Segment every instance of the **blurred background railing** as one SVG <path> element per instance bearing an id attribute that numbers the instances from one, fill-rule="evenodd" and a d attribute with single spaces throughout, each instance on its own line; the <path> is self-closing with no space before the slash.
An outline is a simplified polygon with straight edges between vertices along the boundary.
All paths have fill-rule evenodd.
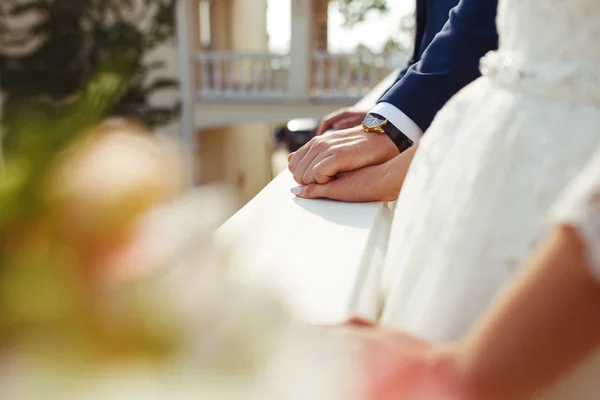
<path id="1" fill-rule="evenodd" d="M 223 182 L 235 188 L 240 207 L 257 194 L 281 170 L 272 163 L 273 155 L 285 161 L 285 153 L 309 140 L 322 117 L 341 108 L 352 106 L 374 86 L 392 71 L 403 67 L 409 57 L 412 31 L 410 24 L 402 24 L 400 15 L 411 15 L 410 2 L 394 2 L 387 12 L 367 12 L 369 8 L 356 8 L 351 1 L 316 0 L 205 0 L 65 1 L 1 0 L 0 5 L 0 65 L 2 109 L 5 117 L 19 110 L 21 100 L 40 99 L 61 105 L 75 98 L 93 70 L 111 48 L 125 48 L 140 51 L 133 80 L 110 113 L 142 121 L 156 132 L 179 141 L 186 154 L 190 183 L 200 185 L 211 182 Z M 10 141 L 9 123 L 3 126 L 5 148 Z M 373 24 L 390 29 L 372 30 Z"/>
<path id="2" fill-rule="evenodd" d="M 379 82 L 395 69 L 394 60 L 394 54 L 378 55 L 370 53 L 352 54 L 334 54 L 322 51 L 313 55 L 312 83 L 313 82 L 312 92 L 316 98 L 361 98 L 365 95 Z"/>
<path id="3" fill-rule="evenodd" d="M 306 99 L 299 99 L 290 90 L 290 81 L 299 77 L 291 73 L 291 56 L 270 53 L 212 51 L 196 53 L 196 80 L 198 84 L 198 100 L 206 102 L 218 100 L 265 102 L 277 101 L 288 99 L 309 101 L 320 100 L 336 100 L 343 103 L 356 101 L 364 96 L 379 82 L 398 66 L 405 55 L 392 53 L 381 55 L 369 53 L 351 54 L 338 54 L 321 51 L 313 52 L 311 69 L 304 72 L 309 75 L 305 81 L 309 82 Z"/>
<path id="4" fill-rule="evenodd" d="M 290 61 L 289 56 L 266 53 L 232 52 L 214 52 L 198 53 L 196 57 L 197 61 L 198 74 L 199 98 L 208 100 L 221 98 L 248 99 L 279 99 L 286 95 Z"/>

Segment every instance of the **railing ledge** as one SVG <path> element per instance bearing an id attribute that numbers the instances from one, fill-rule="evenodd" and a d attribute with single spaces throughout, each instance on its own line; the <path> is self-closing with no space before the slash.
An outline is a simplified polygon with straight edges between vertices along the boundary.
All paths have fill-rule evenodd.
<path id="1" fill-rule="evenodd" d="M 266 188 L 216 232 L 218 242 L 235 244 L 232 260 L 236 268 L 234 274 L 239 280 L 259 282 L 272 286 L 281 293 L 287 305 L 307 323 L 328 324 L 341 322 L 352 315 L 371 317 L 377 313 L 378 303 L 376 294 L 380 276 L 380 269 L 393 214 L 388 203 L 347 203 L 324 200 L 307 200 L 294 197 L 288 190 L 297 185 L 287 170 L 273 180 Z M 357 105 L 360 107 L 371 107 L 396 78 L 393 73 Z"/>

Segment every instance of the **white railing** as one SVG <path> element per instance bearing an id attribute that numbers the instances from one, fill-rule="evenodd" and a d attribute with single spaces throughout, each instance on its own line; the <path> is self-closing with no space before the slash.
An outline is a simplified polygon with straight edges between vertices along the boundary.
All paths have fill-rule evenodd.
<path id="1" fill-rule="evenodd" d="M 289 69 L 289 56 L 265 53 L 217 52 L 204 52 L 197 55 L 199 82 L 199 94 L 201 98 L 254 98 L 258 97 L 275 98 L 284 97 L 287 90 L 287 73 Z"/>
<path id="2" fill-rule="evenodd" d="M 197 65 L 197 80 L 199 87 L 198 94 L 201 100 L 231 99 L 246 100 L 284 99 L 289 97 L 290 79 L 295 79 L 290 74 L 290 56 L 266 53 L 222 52 L 203 52 L 196 55 Z M 375 55 L 367 53 L 351 54 L 335 54 L 324 52 L 318 52 L 313 55 L 311 68 L 305 72 L 309 77 L 310 86 L 307 90 L 308 100 L 356 100 L 362 97 L 380 81 L 395 69 L 401 67 L 406 57 L 401 54 Z"/>
<path id="3" fill-rule="evenodd" d="M 368 53 L 346 54 L 333 54 L 325 52 L 314 53 L 313 62 L 313 84 L 312 93 L 315 98 L 362 98 L 379 82 L 387 76 L 395 69 L 399 67 L 394 61 L 394 55 L 377 55 Z"/>

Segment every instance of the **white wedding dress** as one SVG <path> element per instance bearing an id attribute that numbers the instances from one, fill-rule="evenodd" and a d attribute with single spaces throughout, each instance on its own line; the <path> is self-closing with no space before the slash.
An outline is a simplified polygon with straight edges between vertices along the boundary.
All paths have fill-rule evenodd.
<path id="1" fill-rule="evenodd" d="M 500 0 L 498 19 L 500 50 L 482 59 L 483 76 L 456 95 L 440 112 L 421 142 L 397 203 L 381 280 L 379 317 L 382 324 L 402 329 L 428 340 L 445 341 L 461 337 L 482 313 L 502 286 L 506 284 L 546 231 L 548 224 L 547 213 L 568 182 L 580 171 L 600 141 L 600 1 L 594 0 Z"/>

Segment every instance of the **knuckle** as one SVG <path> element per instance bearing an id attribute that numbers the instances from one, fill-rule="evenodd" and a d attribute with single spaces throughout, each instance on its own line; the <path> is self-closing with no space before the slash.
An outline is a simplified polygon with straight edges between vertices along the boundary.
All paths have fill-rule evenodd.
<path id="1" fill-rule="evenodd" d="M 297 152 L 297 154 L 304 154 L 312 147 L 315 142 L 315 139 L 319 137 L 314 137 L 311 139 L 300 148 Z"/>
<path id="2" fill-rule="evenodd" d="M 303 184 L 303 175 L 297 172 L 293 174 L 293 177 L 296 182 L 300 184 Z"/>
<path id="3" fill-rule="evenodd" d="M 331 158 L 334 165 L 338 165 L 338 164 L 342 163 L 349 153 L 349 151 L 346 146 L 336 146 L 331 148 L 329 154 L 329 158 Z"/>
<path id="4" fill-rule="evenodd" d="M 307 170 L 305 174 L 303 176 L 302 180 L 305 185 L 307 185 L 315 182 L 315 178 L 312 170 Z"/>
<path id="5" fill-rule="evenodd" d="M 336 146 L 333 146 L 330 148 L 329 155 L 330 156 L 335 158 L 338 159 L 345 155 L 347 153 L 346 146 L 340 145 Z"/>
<path id="6" fill-rule="evenodd" d="M 312 172 L 315 179 L 318 183 L 322 183 L 327 177 L 324 171 L 323 172 L 323 167 L 319 165 L 318 165 L 314 167 L 313 168 Z"/>
<path id="7" fill-rule="evenodd" d="M 314 147 L 316 151 L 322 152 L 326 151 L 328 148 L 329 147 L 327 142 L 324 140 L 318 140 Z"/>
<path id="8" fill-rule="evenodd" d="M 321 166 L 316 166 L 313 170 L 313 175 L 316 183 L 321 184 L 325 184 L 331 181 L 331 178 L 325 169 Z"/>

